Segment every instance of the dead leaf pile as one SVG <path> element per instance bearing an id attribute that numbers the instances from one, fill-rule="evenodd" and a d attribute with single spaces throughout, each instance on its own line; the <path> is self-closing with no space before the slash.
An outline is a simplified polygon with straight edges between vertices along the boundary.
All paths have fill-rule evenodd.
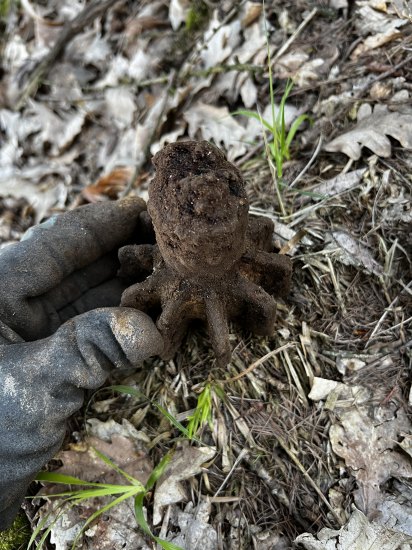
<path id="1" fill-rule="evenodd" d="M 363 513 L 355 509 L 352 514 L 348 523 L 338 531 L 326 528 L 321 530 L 316 537 L 307 533 L 298 536 L 295 542 L 301 544 L 305 550 L 406 550 L 411 548 L 412 538 L 403 534 L 395 532 L 380 525 L 374 522 L 370 522 Z"/>

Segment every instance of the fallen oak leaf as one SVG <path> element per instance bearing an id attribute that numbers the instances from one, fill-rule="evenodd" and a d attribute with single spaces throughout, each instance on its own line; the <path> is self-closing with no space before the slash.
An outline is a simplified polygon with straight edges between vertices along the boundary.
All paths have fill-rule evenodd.
<path id="1" fill-rule="evenodd" d="M 329 435 L 333 451 L 345 460 L 346 465 L 357 481 L 358 488 L 354 493 L 356 505 L 366 514 L 373 513 L 378 504 L 385 500 L 385 493 L 381 492 L 381 486 L 391 478 L 412 478 L 412 463 L 408 458 L 395 449 L 398 445 L 397 440 L 401 432 L 410 432 L 410 423 L 403 409 L 399 409 L 389 417 L 390 410 L 386 410 L 384 419 L 378 409 L 372 418 L 367 407 L 353 407 L 340 415 L 339 421 L 332 426 Z"/>
<path id="2" fill-rule="evenodd" d="M 114 169 L 108 174 L 102 176 L 94 183 L 84 188 L 81 192 L 82 195 L 88 202 L 93 203 L 106 200 L 115 200 L 124 189 L 132 176 L 133 172 L 132 167 L 122 167 Z"/>
<path id="3" fill-rule="evenodd" d="M 154 495 L 153 516 L 153 525 L 159 524 L 162 518 L 162 507 L 186 500 L 187 496 L 186 492 L 181 482 L 186 480 L 200 473 L 202 464 L 208 462 L 215 456 L 216 450 L 212 447 L 191 447 L 187 446 L 176 450 L 173 455 L 166 469 L 157 482 Z"/>
<path id="4" fill-rule="evenodd" d="M 329 152 L 342 152 L 355 161 L 361 157 L 361 148 L 365 146 L 377 155 L 381 157 L 389 157 L 391 154 L 391 144 L 388 135 L 400 142 L 403 147 L 407 149 L 412 149 L 412 115 L 398 112 L 391 112 L 384 106 L 376 104 L 373 113 L 369 104 L 364 104 L 359 108 L 358 115 L 358 123 L 356 127 L 349 131 L 339 136 L 324 146 L 324 149 Z"/>
<path id="5" fill-rule="evenodd" d="M 405 545 L 411 542 L 411 538 L 407 535 L 385 527 L 375 522 L 370 522 L 360 511 L 355 508 L 347 524 L 342 527 L 339 531 L 327 528 L 323 528 L 318 534 L 316 538 L 311 534 L 307 533 L 300 534 L 295 540 L 295 543 L 299 543 L 307 550 L 399 550 L 402 548 L 411 548 Z"/>
<path id="6" fill-rule="evenodd" d="M 356 239 L 346 231 L 333 231 L 331 234 L 333 241 L 339 246 L 341 253 L 338 258 L 344 265 L 352 265 L 363 268 L 367 272 L 379 276 L 383 275 L 383 267 L 374 259 L 369 250 L 365 245 Z"/>

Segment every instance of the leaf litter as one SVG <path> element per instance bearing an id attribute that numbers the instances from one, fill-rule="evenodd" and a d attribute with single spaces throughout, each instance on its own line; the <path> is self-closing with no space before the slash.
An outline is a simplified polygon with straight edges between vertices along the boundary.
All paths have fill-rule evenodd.
<path id="1" fill-rule="evenodd" d="M 410 369 L 411 363 L 411 134 L 408 2 L 355 1 L 349 13 L 347 1 L 332 1 L 313 10 L 311 3 L 220 2 L 179 0 L 133 3 L 119 1 L 78 31 L 35 81 L 36 65 L 52 51 L 64 28 L 91 3 L 50 2 L 12 4 L 8 18 L 1 23 L 0 138 L 0 247 L 18 240 L 33 223 L 86 202 L 112 200 L 129 193 L 145 197 L 152 172 L 150 157 L 166 143 L 189 138 L 208 139 L 219 145 L 244 173 L 251 210 L 275 221 L 274 245 L 294 257 L 294 281 L 290 297 L 279 304 L 274 336 L 256 339 L 247 333 L 230 336 L 234 354 L 227 373 L 214 366 L 205 332 L 190 333 L 174 360 L 167 363 L 155 359 L 142 365 L 142 369 L 113 382 L 137 387 L 144 397 L 118 396 L 107 388 L 85 426 L 79 416 L 60 456 L 60 470 L 93 477 L 97 466 L 89 445 L 103 449 L 119 466 L 139 469 L 144 478 L 168 451 L 175 451 L 168 470 L 145 503 L 149 523 L 160 536 L 186 548 L 221 548 L 321 549 L 408 548 L 411 543 Z M 253 110 L 271 120 L 267 61 L 268 47 L 272 57 L 276 106 L 290 77 L 295 82 L 284 112 L 289 125 L 301 112 L 311 114 L 314 124 L 298 131 L 280 185 L 283 212 L 265 155 L 260 120 L 230 115 L 237 110 Z M 149 548 L 135 524 L 131 503 L 125 502 L 85 532 L 82 545 L 89 548 Z M 199 442 L 175 443 L 181 434 L 150 400 L 184 424 L 195 407 L 198 391 L 209 377 L 224 382 L 224 399 L 213 402 L 211 426 L 203 426 Z M 87 509 L 72 509 L 54 525 L 50 541 L 58 548 L 68 548 L 80 524 L 103 503 L 90 501 Z M 31 513 L 44 518 L 50 509 L 46 485 Z M 101 477 L 114 475 L 99 468 Z"/>

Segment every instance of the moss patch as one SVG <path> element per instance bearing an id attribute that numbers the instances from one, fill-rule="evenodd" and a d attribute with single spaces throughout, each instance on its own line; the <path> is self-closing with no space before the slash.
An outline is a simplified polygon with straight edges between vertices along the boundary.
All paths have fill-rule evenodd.
<path id="1" fill-rule="evenodd" d="M 9 529 L 5 531 L 0 533 L 0 550 L 19 550 L 27 547 L 28 542 L 31 536 L 29 524 L 27 520 L 22 514 L 18 515 Z"/>
<path id="2" fill-rule="evenodd" d="M 195 0 L 192 4 L 190 9 L 186 18 L 185 27 L 188 32 L 196 31 L 202 28 L 206 22 L 208 18 L 208 8 L 206 4 L 200 0 Z"/>

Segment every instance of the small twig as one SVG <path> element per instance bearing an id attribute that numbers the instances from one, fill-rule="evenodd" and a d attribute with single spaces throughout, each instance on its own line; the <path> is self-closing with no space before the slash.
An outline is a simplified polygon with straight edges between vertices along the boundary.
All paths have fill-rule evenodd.
<path id="1" fill-rule="evenodd" d="M 287 51 L 290 46 L 301 32 L 304 28 L 311 20 L 319 10 L 315 7 L 302 22 L 296 30 L 277 52 L 272 59 L 272 64 Z"/>
<path id="2" fill-rule="evenodd" d="M 407 319 L 402 321 L 391 327 L 380 332 L 374 336 L 374 338 L 390 332 L 397 328 L 405 326 L 411 322 L 412 320 L 412 316 Z"/>
<path id="3" fill-rule="evenodd" d="M 219 380 L 219 384 L 220 383 L 224 384 L 229 383 L 236 381 L 245 376 L 251 372 L 263 363 L 270 358 L 287 349 L 294 345 L 290 342 L 280 347 L 271 351 L 253 363 L 239 374 L 230 378 L 223 380 Z"/>
<path id="4" fill-rule="evenodd" d="M 401 291 L 392 301 L 389 305 L 385 310 L 383 314 L 377 323 L 374 329 L 368 339 L 365 346 L 365 350 L 368 348 L 371 342 L 375 335 L 379 330 L 381 326 L 387 315 L 391 312 L 394 305 L 396 304 L 400 297 Z M 408 288 L 412 285 L 412 281 L 410 281 L 406 287 L 407 288 Z"/>
<path id="5" fill-rule="evenodd" d="M 379 81 L 383 80 L 387 78 L 411 61 L 412 61 L 412 54 L 402 61 L 397 64 L 389 70 L 382 73 L 365 84 L 358 90 L 356 94 L 356 98 L 362 97 L 363 93 L 369 89 L 372 85 Z"/>
<path id="6" fill-rule="evenodd" d="M 222 483 L 212 498 L 216 498 L 220 493 L 223 490 L 238 464 L 239 464 L 248 453 L 248 450 L 244 449 L 242 449 L 236 459 L 232 467 Z"/>
<path id="7" fill-rule="evenodd" d="M 318 143 L 312 156 L 309 161 L 301 171 L 296 177 L 288 186 L 288 188 L 292 188 L 303 176 L 309 169 L 318 155 L 321 149 L 322 145 L 322 135 L 320 135 L 319 138 Z"/>
<path id="8" fill-rule="evenodd" d="M 338 303 L 343 315 L 346 315 L 346 310 L 342 295 L 340 288 L 330 256 L 328 255 L 326 259 L 327 259 L 327 261 L 333 286 L 335 290 L 336 296 L 338 300 Z"/>
<path id="9" fill-rule="evenodd" d="M 30 75 L 28 81 L 16 102 L 15 110 L 19 110 L 24 103 L 36 90 L 41 79 L 48 73 L 55 62 L 63 53 L 68 43 L 88 25 L 114 5 L 119 0 L 93 0 L 75 17 L 70 21 L 66 22 L 52 49 L 36 66 Z"/>
<path id="10" fill-rule="evenodd" d="M 300 230 L 296 232 L 294 236 L 287 242 L 285 243 L 279 251 L 278 254 L 283 255 L 284 255 L 290 252 L 303 238 L 306 234 L 307 233 L 305 229 L 300 229 Z"/>

